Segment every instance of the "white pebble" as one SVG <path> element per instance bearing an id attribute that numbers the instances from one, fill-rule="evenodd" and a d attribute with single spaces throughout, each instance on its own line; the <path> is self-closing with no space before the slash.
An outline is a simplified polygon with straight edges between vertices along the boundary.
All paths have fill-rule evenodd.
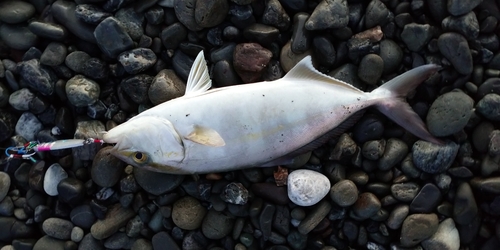
<path id="1" fill-rule="evenodd" d="M 460 240 L 459 233 L 452 218 L 448 218 L 440 223 L 438 227 L 436 232 L 429 238 L 421 242 L 422 247 L 427 250 L 428 249 L 458 250 L 460 247 Z"/>
<path id="2" fill-rule="evenodd" d="M 57 186 L 62 180 L 68 177 L 68 175 L 62 167 L 57 163 L 55 163 L 50 166 L 45 173 L 43 186 L 46 193 L 51 196 L 57 196 L 58 194 Z"/>
<path id="3" fill-rule="evenodd" d="M 330 189 L 331 184 L 327 177 L 320 173 L 315 171 L 302 169 L 300 170 L 296 170 L 290 173 L 288 177 L 288 196 L 291 201 L 297 205 L 302 206 L 311 206 L 317 203 L 327 195 Z"/>

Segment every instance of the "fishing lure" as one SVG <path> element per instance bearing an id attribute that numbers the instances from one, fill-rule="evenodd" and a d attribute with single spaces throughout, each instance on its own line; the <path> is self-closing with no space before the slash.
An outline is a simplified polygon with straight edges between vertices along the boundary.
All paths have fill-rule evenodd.
<path id="1" fill-rule="evenodd" d="M 65 149 L 78 147 L 91 144 L 98 143 L 102 144 L 105 142 L 100 139 L 89 138 L 87 139 L 67 139 L 44 143 L 33 141 L 26 143 L 22 146 L 8 147 L 5 151 L 6 156 L 10 159 L 28 159 L 32 161 L 32 162 L 36 162 L 36 159 L 32 157 L 38 152 L 42 152 L 49 151 Z"/>

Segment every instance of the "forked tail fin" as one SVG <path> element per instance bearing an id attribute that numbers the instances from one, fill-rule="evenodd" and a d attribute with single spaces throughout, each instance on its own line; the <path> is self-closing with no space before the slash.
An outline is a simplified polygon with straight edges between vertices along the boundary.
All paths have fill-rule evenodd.
<path id="1" fill-rule="evenodd" d="M 378 109 L 380 111 L 392 120 L 416 136 L 427 141 L 438 144 L 443 144 L 443 142 L 431 135 L 426 128 L 425 124 L 415 112 L 411 108 L 405 100 L 406 95 L 411 91 L 415 89 L 418 85 L 440 69 L 438 65 L 429 64 L 418 67 L 402 74 L 379 87 L 371 92 L 372 98 L 377 99 L 375 105 Z"/>

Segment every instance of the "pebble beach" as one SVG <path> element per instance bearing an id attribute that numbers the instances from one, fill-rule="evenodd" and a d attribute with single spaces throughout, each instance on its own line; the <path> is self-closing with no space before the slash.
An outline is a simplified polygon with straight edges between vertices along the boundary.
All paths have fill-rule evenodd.
<path id="1" fill-rule="evenodd" d="M 443 141 L 442 146 L 420 140 L 375 109 L 368 108 L 351 128 L 313 151 L 303 154 L 291 165 L 194 175 L 169 175 L 127 165 L 111 154 L 112 145 L 96 143 L 76 148 L 37 153 L 27 160 L 0 155 L 0 250 L 72 250 L 76 249 L 189 250 L 304 250 L 383 249 L 404 250 L 469 249 L 494 250 L 500 248 L 500 38 L 500 2 L 493 0 L 310 0 L 75 0 L 0 1 L 0 146 L 2 150 L 34 141 L 42 143 L 68 139 L 102 138 L 102 134 L 145 110 L 183 95 L 191 67 L 200 50 L 204 53 L 214 88 L 280 79 L 302 59 L 311 55 L 316 70 L 368 92 L 408 70 L 427 64 L 435 64 L 442 67 L 407 97 L 408 103 L 423 120 L 431 134 Z"/>

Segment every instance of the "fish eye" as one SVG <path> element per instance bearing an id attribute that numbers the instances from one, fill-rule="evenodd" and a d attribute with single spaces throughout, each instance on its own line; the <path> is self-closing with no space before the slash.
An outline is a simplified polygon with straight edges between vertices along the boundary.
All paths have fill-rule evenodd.
<path id="1" fill-rule="evenodd" d="M 132 157 L 133 157 L 133 159 L 136 163 L 140 164 L 145 163 L 148 159 L 148 158 L 147 154 L 145 154 L 141 152 L 135 152 Z"/>

